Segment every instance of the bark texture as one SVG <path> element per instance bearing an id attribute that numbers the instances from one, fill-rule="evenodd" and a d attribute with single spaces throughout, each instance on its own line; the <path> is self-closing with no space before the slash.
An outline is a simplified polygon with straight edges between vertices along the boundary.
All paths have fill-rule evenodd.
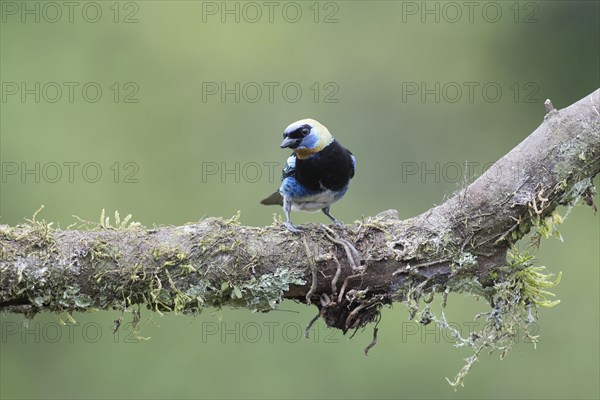
<path id="1" fill-rule="evenodd" d="M 0 311 L 31 314 L 43 311 L 81 311 L 115 309 L 121 310 L 144 306 L 157 311 L 196 312 L 205 307 L 235 306 L 264 311 L 272 309 L 284 298 L 315 303 L 329 326 L 346 330 L 362 326 L 378 318 L 380 306 L 396 301 L 416 300 L 432 292 L 466 291 L 485 296 L 494 307 L 497 302 L 494 289 L 513 275 L 507 269 L 507 251 L 533 228 L 546 235 L 561 218 L 555 212 L 558 205 L 571 205 L 581 197 L 593 207 L 593 177 L 600 171 L 600 89 L 564 109 L 556 110 L 547 102 L 547 114 L 538 128 L 474 182 L 431 210 L 408 220 L 399 220 L 396 210 L 389 210 L 346 227 L 306 225 L 303 234 L 292 234 L 280 225 L 261 227 L 240 226 L 234 219 L 208 218 L 192 225 L 151 229 L 103 218 L 101 223 L 70 230 L 57 230 L 35 217 L 25 224 L 13 227 L 0 225 Z"/>

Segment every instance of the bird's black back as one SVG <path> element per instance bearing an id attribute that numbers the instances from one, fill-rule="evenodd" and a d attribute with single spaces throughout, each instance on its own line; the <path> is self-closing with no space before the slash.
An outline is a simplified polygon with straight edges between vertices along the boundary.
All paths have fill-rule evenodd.
<path id="1" fill-rule="evenodd" d="M 295 168 L 295 177 L 299 183 L 309 190 L 316 191 L 322 190 L 323 188 L 335 191 L 342 189 L 354 175 L 354 164 L 352 158 L 352 153 L 335 140 L 316 154 L 304 159 L 297 158 Z"/>

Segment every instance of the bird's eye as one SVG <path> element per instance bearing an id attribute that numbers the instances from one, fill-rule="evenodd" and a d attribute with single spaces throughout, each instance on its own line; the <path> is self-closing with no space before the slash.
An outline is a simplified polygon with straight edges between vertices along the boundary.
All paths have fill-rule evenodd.
<path id="1" fill-rule="evenodd" d="M 304 137 L 308 135 L 310 131 L 308 128 L 302 128 L 301 133 L 303 137 L 304 135 Z"/>

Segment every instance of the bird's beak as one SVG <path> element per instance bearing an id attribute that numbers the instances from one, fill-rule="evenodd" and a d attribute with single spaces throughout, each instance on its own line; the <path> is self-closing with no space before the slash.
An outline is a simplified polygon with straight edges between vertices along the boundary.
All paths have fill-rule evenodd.
<path id="1" fill-rule="evenodd" d="M 288 148 L 288 147 L 293 149 L 297 147 L 298 146 L 300 141 L 298 139 L 294 139 L 286 137 L 281 144 L 280 148 Z"/>

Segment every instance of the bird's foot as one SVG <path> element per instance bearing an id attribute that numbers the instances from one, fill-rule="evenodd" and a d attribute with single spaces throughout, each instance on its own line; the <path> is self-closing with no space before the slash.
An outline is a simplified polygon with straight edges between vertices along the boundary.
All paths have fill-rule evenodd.
<path id="1" fill-rule="evenodd" d="M 333 220 L 335 221 L 332 221 L 331 225 L 338 227 L 344 227 L 347 225 L 343 222 L 338 220 Z"/>
<path id="2" fill-rule="evenodd" d="M 289 230 L 287 231 L 289 231 L 293 233 L 300 233 L 302 232 L 302 228 L 293 224 L 290 222 L 287 221 L 282 224 Z"/>

